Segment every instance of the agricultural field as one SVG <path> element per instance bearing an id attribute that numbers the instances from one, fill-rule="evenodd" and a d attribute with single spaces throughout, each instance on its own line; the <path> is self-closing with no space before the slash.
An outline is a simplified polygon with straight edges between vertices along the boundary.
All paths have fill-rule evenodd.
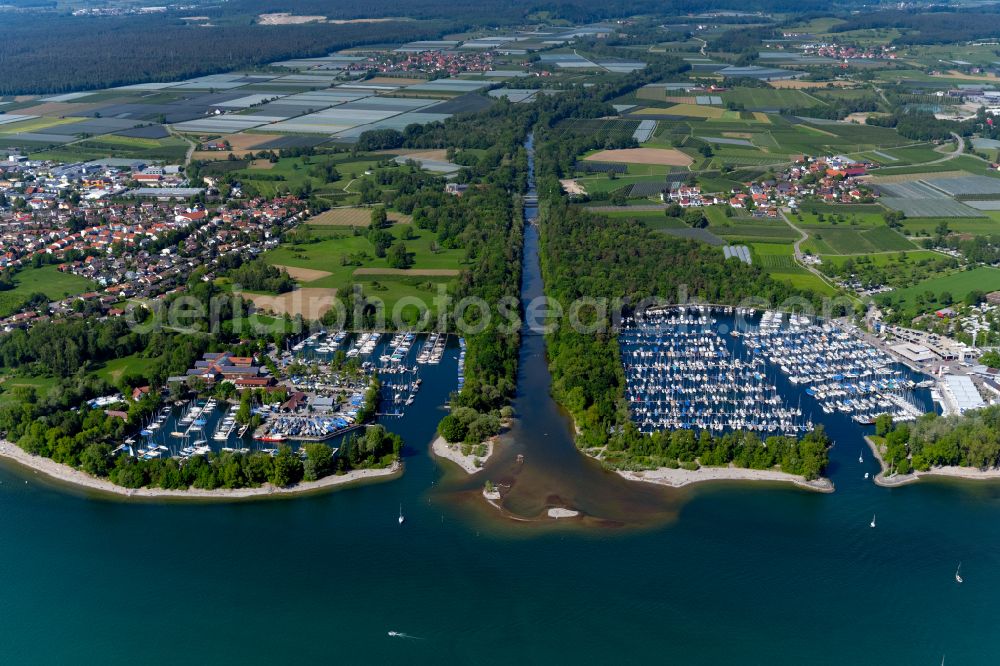
<path id="1" fill-rule="evenodd" d="M 617 139 L 624 139 L 632 136 L 639 125 L 639 121 L 635 120 L 615 119 L 567 119 L 559 123 L 560 128 L 569 126 L 576 130 L 604 139 L 610 138 Z"/>
<path id="2" fill-rule="evenodd" d="M 588 194 L 594 194 L 612 192 L 622 189 L 630 188 L 634 185 L 664 187 L 665 174 L 615 176 L 614 180 L 605 175 L 594 175 L 575 178 L 576 182 L 585 189 Z"/>
<path id="3" fill-rule="evenodd" d="M 957 201 L 943 190 L 922 180 L 878 185 L 881 195 L 880 202 L 886 207 L 902 212 L 909 218 L 930 217 L 981 217 L 982 213 Z M 959 183 L 965 179 L 956 179 Z M 952 182 L 951 178 L 946 181 Z"/>
<path id="4" fill-rule="evenodd" d="M 632 148 L 628 149 L 603 150 L 587 155 L 584 160 L 589 161 L 619 163 L 634 165 L 679 166 L 684 167 L 689 166 L 692 161 L 689 156 L 676 149 L 654 148 Z"/>
<path id="5" fill-rule="evenodd" d="M 1000 216 L 990 217 L 998 212 L 992 211 L 981 213 L 987 217 L 971 218 L 906 218 L 901 221 L 902 230 L 907 236 L 924 237 L 934 235 L 939 225 L 946 224 L 950 232 L 964 234 L 983 235 L 1000 233 Z"/>
<path id="6" fill-rule="evenodd" d="M 43 130 L 81 121 L 84 119 L 71 117 L 67 118 L 61 117 L 36 117 L 0 125 L 0 134 L 7 135 L 21 133 L 27 133 L 44 134 Z"/>
<path id="7" fill-rule="evenodd" d="M 739 114 L 722 108 L 708 105 L 699 105 L 692 103 L 680 103 L 664 107 L 644 107 L 630 111 L 628 115 L 637 117 L 662 115 L 708 119 L 719 119 L 726 118 L 739 119 Z"/>
<path id="8" fill-rule="evenodd" d="M 68 162 L 91 160 L 112 157 L 127 159 L 136 159 L 176 163 L 183 162 L 188 146 L 187 142 L 175 137 L 168 137 L 161 139 L 149 139 L 111 135 L 107 135 L 63 145 L 31 154 L 32 159 Z"/>
<path id="9" fill-rule="evenodd" d="M 809 239 L 803 243 L 803 249 L 819 255 L 837 254 L 842 255 L 863 254 L 881 252 L 894 252 L 917 249 L 915 245 L 900 233 L 883 225 L 868 229 L 858 229 L 849 227 L 833 226 L 817 226 L 809 227 Z"/>
<path id="10" fill-rule="evenodd" d="M 816 226 L 825 227 L 843 225 L 855 228 L 871 228 L 884 225 L 882 214 L 885 210 L 875 206 L 845 206 L 827 206 L 827 210 L 816 209 L 806 210 L 806 205 L 790 217 L 795 225 L 801 227 L 812 227 Z"/>
<path id="11" fill-rule="evenodd" d="M 756 243 L 790 243 L 799 238 L 799 234 L 780 219 L 726 217 L 722 206 L 713 206 L 705 208 L 706 216 L 709 220 L 709 229 L 715 234 L 726 239 L 731 242 Z"/>
<path id="12" fill-rule="evenodd" d="M 788 244 L 764 243 L 751 243 L 754 264 L 771 272 L 792 272 L 803 271 L 805 270 L 794 261 L 794 248 Z"/>
<path id="13" fill-rule="evenodd" d="M 307 225 L 321 227 L 325 226 L 340 227 L 367 227 L 371 221 L 372 208 L 366 207 L 347 207 L 345 208 L 332 208 L 306 220 Z M 411 216 L 392 210 L 387 210 L 387 218 L 393 222 L 412 222 Z"/>
<path id="14" fill-rule="evenodd" d="M 748 109 L 753 110 L 805 108 L 815 106 L 825 106 L 825 102 L 802 90 L 790 89 L 748 88 L 737 88 L 730 91 L 722 93 L 724 103 L 741 105 Z"/>
<path id="15" fill-rule="evenodd" d="M 5 317 L 15 312 L 22 303 L 34 293 L 43 293 L 51 302 L 93 290 L 97 286 L 93 282 L 72 274 L 60 272 L 54 264 L 37 268 L 23 268 L 14 275 L 15 288 L 7 291 L 0 291 L 0 317 Z"/>
<path id="16" fill-rule="evenodd" d="M 693 153 L 702 143 L 710 143 L 714 157 L 695 166 L 699 168 L 744 167 L 760 167 L 789 162 L 802 155 L 851 154 L 877 159 L 872 150 L 888 154 L 892 150 L 909 150 L 911 142 L 890 129 L 827 121 L 811 123 L 763 113 L 754 114 L 752 119 L 742 118 L 745 114 L 736 113 L 734 118 L 698 118 L 660 120 L 654 140 L 645 145 L 652 147 L 669 147 L 680 145 Z M 943 155 L 929 150 L 930 144 L 917 144 L 938 159 Z M 904 159 L 917 159 L 915 155 L 897 157 L 899 164 L 908 164 Z M 883 157 L 880 161 L 889 162 L 889 158 Z M 761 123 L 757 116 L 767 121 Z"/>
<path id="17" fill-rule="evenodd" d="M 906 263 L 916 263 L 926 260 L 938 259 L 946 255 L 930 250 L 912 250 L 900 252 L 863 255 L 822 255 L 823 263 L 838 267 L 842 266 L 848 261 L 856 262 L 861 259 L 876 266 L 898 265 L 901 256 L 905 256 Z"/>
<path id="18" fill-rule="evenodd" d="M 370 241 L 363 235 L 354 235 L 348 230 L 334 236 L 333 230 L 327 230 L 329 237 L 323 240 L 298 244 L 284 243 L 279 247 L 266 253 L 263 257 L 268 264 L 310 269 L 329 272 L 329 276 L 309 282 L 307 286 L 328 287 L 342 287 L 348 284 L 356 271 L 362 269 L 375 269 L 388 274 L 392 272 L 386 258 L 375 258 Z M 404 223 L 390 225 L 388 231 L 399 240 L 404 238 L 407 228 L 412 230 L 413 238 L 402 241 L 413 256 L 414 263 L 409 273 L 416 274 L 423 270 L 445 270 L 456 276 L 461 269 L 465 250 L 436 248 L 433 234 Z M 358 259 L 356 263 L 342 264 L 343 257 Z"/>
<path id="19" fill-rule="evenodd" d="M 613 210 L 601 209 L 599 213 L 610 218 L 629 219 L 635 219 L 651 229 L 657 230 L 670 229 L 682 229 L 687 227 L 682 220 L 666 216 L 664 210 L 657 210 L 653 211 L 647 210 L 631 211 L 626 208 L 619 210 Z"/>
<path id="20" fill-rule="evenodd" d="M 943 152 L 936 150 L 932 143 L 896 148 L 888 148 L 860 153 L 858 156 L 880 164 L 886 167 L 894 167 L 920 164 L 937 160 L 945 156 Z M 884 170 L 880 170 L 875 173 L 880 176 Z"/>
<path id="21" fill-rule="evenodd" d="M 754 264 L 766 270 L 771 277 L 777 280 L 785 282 L 797 288 L 829 296 L 835 295 L 837 291 L 821 279 L 796 263 L 794 259 L 794 250 L 792 244 L 779 244 L 763 242 L 755 242 L 750 244 Z"/>

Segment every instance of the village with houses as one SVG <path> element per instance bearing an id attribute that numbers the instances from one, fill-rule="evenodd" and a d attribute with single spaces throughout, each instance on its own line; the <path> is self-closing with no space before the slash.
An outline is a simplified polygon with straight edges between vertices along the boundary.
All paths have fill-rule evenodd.
<path id="1" fill-rule="evenodd" d="M 770 178 L 749 182 L 727 193 L 703 193 L 700 186 L 675 181 L 659 195 L 662 202 L 675 203 L 683 208 L 724 205 L 736 210 L 749 212 L 753 218 L 778 218 L 781 206 L 795 209 L 805 196 L 826 203 L 841 203 L 845 204 L 872 203 L 878 194 L 864 185 L 861 178 L 877 165 L 870 162 L 854 160 L 843 156 L 828 156 L 819 158 L 800 157 L 791 166 Z"/>
<path id="2" fill-rule="evenodd" d="M 280 230 L 300 221 L 306 203 L 292 197 L 223 201 L 206 187 L 189 187 L 180 166 L 156 166 L 129 160 L 100 160 L 90 163 L 64 165 L 32 161 L 16 154 L 0 163 L 0 201 L 7 202 L 0 211 L 0 268 L 14 271 L 53 264 L 60 273 L 76 275 L 93 285 L 93 289 L 49 302 L 32 304 L 0 320 L 6 330 L 43 318 L 89 311 L 119 317 L 129 299 L 157 299 L 183 288 L 191 272 L 198 267 L 210 268 L 221 257 L 233 254 L 249 259 L 278 244 Z"/>

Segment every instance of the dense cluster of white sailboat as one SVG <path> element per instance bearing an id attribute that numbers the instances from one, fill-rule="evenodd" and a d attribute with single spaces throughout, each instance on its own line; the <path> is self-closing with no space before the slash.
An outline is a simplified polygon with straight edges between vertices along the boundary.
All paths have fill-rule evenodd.
<path id="1" fill-rule="evenodd" d="M 212 449 L 207 439 L 206 430 L 209 421 L 215 414 L 218 404 L 214 398 L 203 401 L 193 400 L 186 403 L 178 403 L 181 410 L 173 421 L 174 430 L 168 435 L 179 440 L 180 448 L 165 445 L 158 441 L 158 435 L 174 414 L 174 407 L 165 405 L 139 432 L 144 441 L 140 445 L 131 437 L 113 451 L 146 460 L 173 455 L 182 459 L 209 453 Z M 248 428 L 235 421 L 239 405 L 231 405 L 224 415 L 217 420 L 211 438 L 219 443 L 229 443 L 235 439 L 240 444 Z M 224 446 L 220 450 L 247 452 L 249 448 Z"/>
<path id="2" fill-rule="evenodd" d="M 625 319 L 619 338 L 627 383 L 626 391 L 633 420 L 641 432 L 680 428 L 717 431 L 744 430 L 775 434 L 795 434 L 810 430 L 813 422 L 803 418 L 801 407 L 787 405 L 767 376 L 764 359 L 758 358 L 738 358 L 730 354 L 725 341 L 714 328 L 715 321 L 707 309 L 679 308 L 644 312 Z"/>
<path id="3" fill-rule="evenodd" d="M 402 406 L 413 405 L 423 380 L 418 377 L 418 365 L 407 365 L 411 351 L 419 340 L 414 332 L 400 332 L 393 335 L 387 347 L 379 359 L 381 363 L 376 369 L 382 382 L 381 410 L 380 414 L 384 416 L 403 416 Z M 425 340 L 417 359 L 429 348 L 429 341 Z"/>
<path id="4" fill-rule="evenodd" d="M 817 324 L 805 316 L 768 311 L 764 313 L 756 331 L 734 331 L 732 335 L 740 337 L 754 358 L 762 358 L 779 369 L 793 384 L 808 385 L 804 392 L 816 399 L 824 413 L 839 412 L 850 415 L 857 423 L 870 424 L 881 414 L 890 414 L 896 421 L 916 418 L 924 411 L 913 404 L 911 393 L 918 383 L 908 378 L 888 354 L 828 322 Z"/>
<path id="5" fill-rule="evenodd" d="M 287 440 L 320 441 L 332 438 L 357 427 L 357 416 L 364 397 L 359 394 L 352 397 L 348 407 L 338 413 L 329 415 L 274 415 L 254 438 L 260 441 L 269 442 L 283 442 Z"/>
<path id="6" fill-rule="evenodd" d="M 445 352 L 447 341 L 447 334 L 435 333 L 430 333 L 427 338 L 416 360 L 418 364 L 429 364 L 434 365 L 439 364 Z"/>
<path id="7" fill-rule="evenodd" d="M 908 378 L 887 354 L 829 322 L 817 323 L 806 316 L 769 311 L 763 312 L 757 325 L 740 326 L 729 333 L 743 342 L 733 350 L 717 329 L 714 313 L 732 314 L 733 308 L 718 309 L 707 306 L 677 306 L 647 310 L 624 319 L 619 341 L 626 378 L 626 393 L 633 422 L 643 432 L 680 428 L 715 431 L 746 430 L 769 434 L 797 434 L 813 429 L 813 419 L 804 417 L 800 397 L 795 407 L 785 400 L 775 383 L 778 370 L 793 384 L 806 385 L 805 394 L 814 398 L 825 413 L 839 412 L 851 416 L 857 423 L 870 424 L 880 414 L 888 413 L 896 420 L 913 419 L 924 411 L 914 404 L 912 390 L 921 385 Z M 737 313 L 744 319 L 757 317 L 753 309 L 740 309 Z"/>
<path id="8" fill-rule="evenodd" d="M 347 332 L 340 331 L 332 334 L 321 332 L 314 333 L 293 346 L 292 350 L 296 352 L 301 352 L 307 349 L 307 348 L 318 353 L 332 353 L 338 350 L 340 346 L 347 337 Z"/>

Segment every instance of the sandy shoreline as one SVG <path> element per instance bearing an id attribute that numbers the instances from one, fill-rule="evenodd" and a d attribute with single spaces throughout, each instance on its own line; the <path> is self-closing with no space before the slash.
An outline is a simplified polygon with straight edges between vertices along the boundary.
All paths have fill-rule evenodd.
<path id="1" fill-rule="evenodd" d="M 396 462 L 391 468 L 355 470 L 342 475 L 331 475 L 312 482 L 303 482 L 287 487 L 276 487 L 269 484 L 254 488 L 204 490 L 195 488 L 184 490 L 149 488 L 131 489 L 118 486 L 107 480 L 98 478 L 47 458 L 30 455 L 11 442 L 0 440 L 0 459 L 12 462 L 21 467 L 43 474 L 50 479 L 79 488 L 121 498 L 160 499 L 210 501 L 231 501 L 235 500 L 277 498 L 318 492 L 366 480 L 389 479 L 402 474 L 402 463 Z"/>
<path id="2" fill-rule="evenodd" d="M 1000 469 L 995 468 L 984 470 L 976 468 L 956 466 L 947 466 L 935 467 L 927 471 L 913 471 L 909 474 L 886 476 L 886 465 L 876 444 L 869 436 L 864 436 L 865 440 L 873 454 L 879 462 L 881 470 L 875 477 L 875 484 L 884 487 L 897 487 L 914 483 L 925 477 L 947 478 L 978 481 L 1000 481 Z"/>
<path id="3" fill-rule="evenodd" d="M 818 492 L 833 493 L 835 488 L 829 479 L 823 478 L 808 482 L 804 477 L 775 470 L 757 470 L 729 466 L 731 467 L 702 467 L 694 471 L 682 469 L 660 468 L 636 472 L 631 471 L 617 470 L 618 474 L 627 480 L 659 484 L 677 488 L 697 483 L 719 481 L 770 481 L 791 483 L 799 487 Z"/>
<path id="4" fill-rule="evenodd" d="M 491 438 L 485 442 L 487 449 L 486 455 L 481 458 L 472 454 L 466 456 L 461 453 L 461 444 L 449 444 L 442 436 L 438 435 L 431 444 L 431 450 L 436 457 L 449 460 L 459 466 L 468 474 L 474 474 L 480 471 L 485 463 L 493 454 L 495 438 Z M 479 467 L 475 463 L 475 459 L 479 459 L 482 463 Z"/>

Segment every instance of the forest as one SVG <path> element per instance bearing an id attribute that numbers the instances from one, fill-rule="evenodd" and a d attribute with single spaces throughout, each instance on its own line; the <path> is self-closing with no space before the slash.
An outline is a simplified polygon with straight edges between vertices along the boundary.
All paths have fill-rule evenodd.
<path id="1" fill-rule="evenodd" d="M 863 29 L 880 28 L 901 29 L 904 33 L 893 41 L 898 44 L 922 44 L 955 43 L 995 36 L 1000 29 L 1000 13 L 988 5 L 974 7 L 966 9 L 956 9 L 941 5 L 916 13 L 911 10 L 895 9 L 851 16 L 847 21 L 831 28 L 831 32 L 844 32 Z"/>
<path id="2" fill-rule="evenodd" d="M 229 277 L 233 283 L 244 289 L 255 292 L 274 293 L 280 294 L 290 291 L 295 287 L 295 282 L 289 275 L 287 271 L 267 264 L 260 259 L 243 264 L 229 272 Z"/>
<path id="3" fill-rule="evenodd" d="M 925 471 L 937 466 L 958 466 L 990 469 L 1000 467 L 1000 406 L 994 405 L 960 415 L 939 416 L 935 413 L 928 413 L 913 423 L 893 424 L 887 415 L 880 418 L 876 425 L 876 434 L 884 439 L 883 457 L 890 473 L 907 474 L 912 470 Z"/>
<path id="4" fill-rule="evenodd" d="M 384 22 L 374 28 L 370 24 L 315 25 L 285 26 L 221 25 L 208 29 L 156 16 L 104 17 L 91 18 L 51 15 L 42 20 L 15 15 L 0 19 L 0 95 L 59 93 L 156 81 L 170 81 L 244 68 L 259 67 L 278 60 L 327 54 L 331 51 L 393 39 L 401 42 L 438 37 L 448 24 L 442 22 Z"/>

